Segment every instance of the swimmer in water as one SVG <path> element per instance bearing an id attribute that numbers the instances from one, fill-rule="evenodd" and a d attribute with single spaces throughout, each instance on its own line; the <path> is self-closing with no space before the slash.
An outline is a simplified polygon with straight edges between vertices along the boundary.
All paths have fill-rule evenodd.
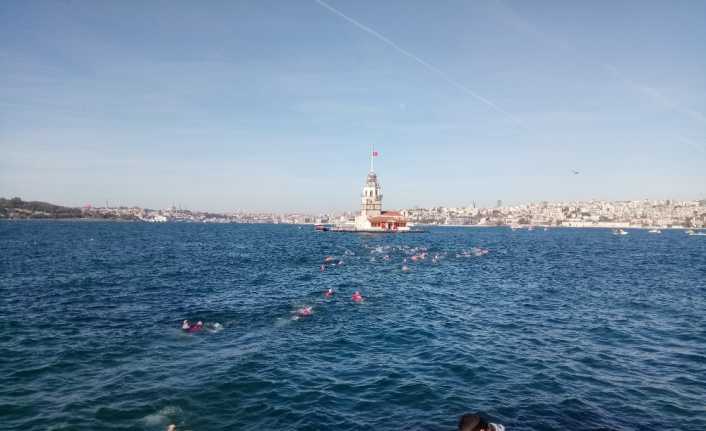
<path id="1" fill-rule="evenodd" d="M 165 431 L 176 431 L 176 425 L 174 424 L 170 424 L 167 428 L 167 430 Z"/>
<path id="2" fill-rule="evenodd" d="M 330 298 L 333 297 L 334 293 L 334 292 L 333 288 L 329 288 L 324 294 L 324 295 L 326 298 Z"/>
<path id="3" fill-rule="evenodd" d="M 351 298 L 354 302 L 359 303 L 363 301 L 363 297 L 359 291 L 355 291 L 352 296 Z"/>
<path id="4" fill-rule="evenodd" d="M 211 324 L 209 323 L 208 322 L 205 326 L 206 330 L 207 330 L 212 333 L 218 332 L 222 330 L 223 330 L 223 325 L 217 322 Z"/>
<path id="5" fill-rule="evenodd" d="M 320 267 L 320 272 L 324 272 L 325 270 L 325 265 L 322 264 Z"/>
<path id="6" fill-rule="evenodd" d="M 184 331 L 188 331 L 189 330 L 191 325 L 190 324 L 188 320 L 184 320 L 182 323 L 181 329 Z"/>
<path id="7" fill-rule="evenodd" d="M 312 307 L 308 306 L 307 306 L 299 308 L 296 312 L 297 316 L 302 317 L 307 317 L 312 315 L 313 311 Z"/>
<path id="8" fill-rule="evenodd" d="M 186 331 L 190 333 L 193 333 L 201 331 L 203 328 L 203 323 L 202 321 L 198 321 L 196 324 L 190 325 L 188 329 Z"/>
<path id="9" fill-rule="evenodd" d="M 407 265 L 403 265 L 402 267 L 402 271 L 404 272 L 408 272 L 410 269 Z"/>

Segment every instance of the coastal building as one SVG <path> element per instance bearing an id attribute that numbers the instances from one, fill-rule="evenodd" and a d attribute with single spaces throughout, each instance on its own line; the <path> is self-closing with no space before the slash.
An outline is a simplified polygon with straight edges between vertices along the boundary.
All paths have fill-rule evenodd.
<path id="1" fill-rule="evenodd" d="M 409 231 L 406 217 L 399 212 L 395 211 L 382 211 L 382 190 L 377 175 L 374 170 L 374 157 L 377 156 L 377 152 L 371 150 L 370 159 L 370 170 L 367 176 L 366 181 L 361 194 L 361 209 L 360 214 L 355 217 L 354 226 L 355 231 L 381 232 L 394 231 Z"/>

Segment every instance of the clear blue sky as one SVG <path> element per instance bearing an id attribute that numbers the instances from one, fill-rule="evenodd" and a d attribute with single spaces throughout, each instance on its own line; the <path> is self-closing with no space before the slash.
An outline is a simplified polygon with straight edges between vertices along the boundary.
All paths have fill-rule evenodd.
<path id="1" fill-rule="evenodd" d="M 0 195 L 75 205 L 123 204 L 159 208 L 176 203 L 193 209 L 297 211 L 355 210 L 367 169 L 370 143 L 381 153 L 375 164 L 385 193 L 384 207 L 485 204 L 577 199 L 703 198 L 706 192 L 706 2 L 702 1 L 402 1 L 394 2 L 329 0 L 330 9 L 315 1 L 0 1 Z"/>

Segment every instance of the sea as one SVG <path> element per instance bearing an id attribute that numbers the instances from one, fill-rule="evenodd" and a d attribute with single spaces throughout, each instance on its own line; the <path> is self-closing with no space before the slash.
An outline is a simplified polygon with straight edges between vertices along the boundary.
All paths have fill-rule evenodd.
<path id="1" fill-rule="evenodd" d="M 706 238 L 671 229 L 658 236 L 639 229 L 617 237 L 610 230 L 557 228 L 513 231 L 508 228 L 434 227 L 423 233 L 380 235 L 314 231 L 313 226 L 52 221 L 0 221 L 0 430 L 164 430 L 172 423 L 179 430 L 455 430 L 461 414 L 478 412 L 509 430 L 706 430 Z M 179 328 L 184 320 L 204 322 L 207 329 L 189 334 Z M 312 316 L 297 316 L 297 309 L 312 306 Z M 356 289 L 365 297 L 360 304 L 350 299 Z M 332 299 L 322 295 L 327 288 L 335 289 Z"/>

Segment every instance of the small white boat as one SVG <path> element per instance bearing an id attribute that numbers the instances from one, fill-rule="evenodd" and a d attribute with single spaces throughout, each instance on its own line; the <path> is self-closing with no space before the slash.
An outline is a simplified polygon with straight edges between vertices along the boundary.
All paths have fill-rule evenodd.
<path id="1" fill-rule="evenodd" d="M 655 234 L 660 234 L 662 233 L 661 230 L 657 229 L 652 229 L 648 231 L 648 233 Z"/>
<path id="2" fill-rule="evenodd" d="M 686 231 L 686 234 L 689 235 L 694 235 L 695 233 L 695 231 L 691 229 L 690 229 Z"/>
<path id="3" fill-rule="evenodd" d="M 622 229 L 614 229 L 613 231 L 613 235 L 628 235 L 628 232 Z"/>

